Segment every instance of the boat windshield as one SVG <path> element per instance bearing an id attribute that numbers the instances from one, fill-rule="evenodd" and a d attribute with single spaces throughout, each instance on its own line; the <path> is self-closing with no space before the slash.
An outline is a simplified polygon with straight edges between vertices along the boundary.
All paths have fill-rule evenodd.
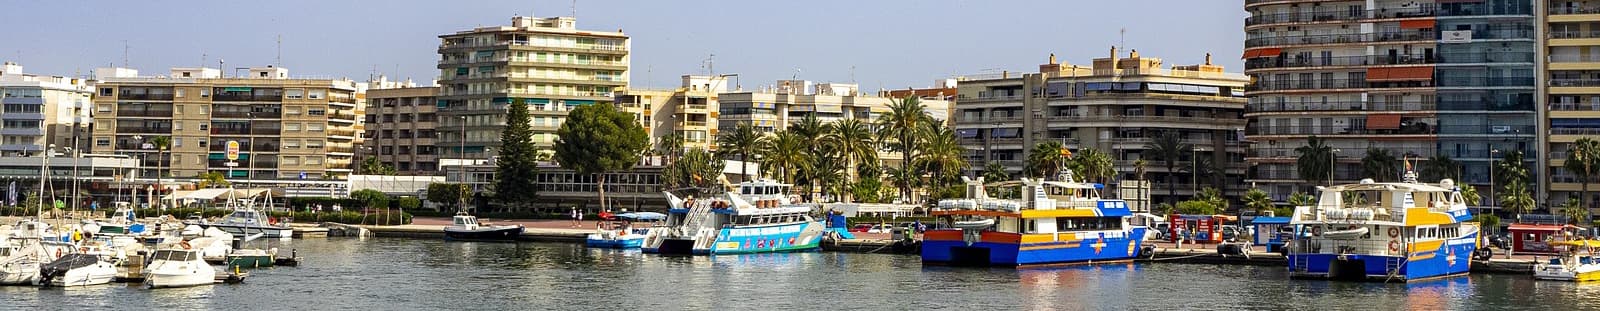
<path id="1" fill-rule="evenodd" d="M 177 261 L 187 261 L 192 260 L 193 252 L 172 250 L 158 250 L 152 255 L 152 259 L 156 260 Z"/>
<path id="2" fill-rule="evenodd" d="M 0 248 L 0 257 L 4 257 L 11 256 L 12 252 L 12 248 Z"/>
<path id="3" fill-rule="evenodd" d="M 259 215 L 252 211 L 236 211 L 228 217 L 229 221 L 238 222 L 251 223 L 255 223 L 258 221 Z"/>
<path id="4" fill-rule="evenodd" d="M 454 223 L 457 225 L 463 225 L 476 224 L 476 220 L 471 217 L 454 217 Z"/>

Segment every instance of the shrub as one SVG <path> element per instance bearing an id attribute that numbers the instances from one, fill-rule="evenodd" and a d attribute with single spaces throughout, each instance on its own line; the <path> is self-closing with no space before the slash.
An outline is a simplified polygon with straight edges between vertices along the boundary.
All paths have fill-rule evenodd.
<path id="1" fill-rule="evenodd" d="M 413 210 L 417 209 L 421 207 L 421 200 L 415 197 L 411 197 L 402 197 L 397 200 L 397 204 L 400 209 L 407 210 Z"/>

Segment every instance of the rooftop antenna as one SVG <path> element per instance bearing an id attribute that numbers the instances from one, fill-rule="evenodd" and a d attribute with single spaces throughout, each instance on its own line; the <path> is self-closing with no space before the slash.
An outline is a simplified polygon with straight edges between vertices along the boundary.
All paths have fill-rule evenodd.
<path id="1" fill-rule="evenodd" d="M 571 15 L 573 19 L 576 19 L 577 13 L 576 4 L 577 6 L 577 0 L 572 0 L 571 5 Z"/>
<path id="2" fill-rule="evenodd" d="M 207 56 L 209 55 L 203 52 L 201 56 L 201 62 L 199 65 L 199 67 L 204 68 L 206 61 L 207 63 Z"/>
<path id="3" fill-rule="evenodd" d="M 128 67 L 129 62 L 128 58 L 129 50 L 128 40 L 124 40 L 123 66 L 124 68 Z"/>
<path id="4" fill-rule="evenodd" d="M 219 71 L 219 75 L 223 77 L 226 77 L 225 64 L 225 59 L 221 58 L 219 58 L 219 65 L 218 69 Z"/>
<path id="5" fill-rule="evenodd" d="M 703 67 L 705 68 L 708 75 L 715 75 L 714 66 L 714 58 L 715 54 L 713 53 L 708 55 L 708 57 L 704 62 Z"/>
<path id="6" fill-rule="evenodd" d="M 281 62 L 282 51 L 281 46 L 282 48 L 282 35 L 278 33 L 276 40 L 276 55 L 275 64 L 278 68 L 283 66 Z"/>
<path id="7" fill-rule="evenodd" d="M 850 79 L 851 83 L 856 83 L 855 72 L 856 68 L 855 64 L 850 67 Z"/>
<path id="8" fill-rule="evenodd" d="M 801 68 L 795 66 L 794 71 L 795 72 L 791 79 L 794 80 L 798 80 L 798 75 L 802 72 Z"/>
<path id="9" fill-rule="evenodd" d="M 1126 49 L 1125 42 L 1126 28 L 1124 27 L 1119 30 L 1119 49 Z"/>

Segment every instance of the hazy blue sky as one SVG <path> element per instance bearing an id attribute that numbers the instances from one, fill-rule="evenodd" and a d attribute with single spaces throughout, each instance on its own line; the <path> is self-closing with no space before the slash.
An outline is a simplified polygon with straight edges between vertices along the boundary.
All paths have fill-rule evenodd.
<path id="1" fill-rule="evenodd" d="M 1126 27 L 1126 46 L 1173 64 L 1196 64 L 1209 52 L 1231 72 L 1241 71 L 1243 2 L 1235 0 L 997 1 L 930 0 L 880 1 L 821 0 L 807 1 L 752 1 L 748 0 L 660 1 L 581 0 L 577 2 L 578 28 L 600 30 L 622 29 L 633 38 L 633 84 L 637 87 L 675 86 L 679 74 L 702 73 L 706 56 L 715 54 L 715 70 L 721 73 L 738 72 L 747 88 L 795 75 L 808 80 L 847 82 L 853 77 L 864 89 L 924 87 L 941 77 L 1000 70 L 1035 70 L 1051 52 L 1070 63 L 1087 64 L 1092 57 L 1104 57 Z M 283 35 L 282 64 L 294 74 L 364 79 L 373 71 L 426 83 L 435 76 L 437 35 L 479 26 L 508 25 L 511 15 L 571 15 L 571 1 L 352 1 L 348 0 L 242 1 L 38 1 L 0 0 L 6 9 L 0 9 L 0 59 L 22 62 L 28 72 L 63 75 L 88 74 L 93 68 L 122 63 L 124 39 L 129 43 L 128 64 L 146 74 L 164 74 L 169 67 L 202 65 L 215 68 L 220 57 L 231 67 L 258 66 L 274 62 L 276 35 Z"/>

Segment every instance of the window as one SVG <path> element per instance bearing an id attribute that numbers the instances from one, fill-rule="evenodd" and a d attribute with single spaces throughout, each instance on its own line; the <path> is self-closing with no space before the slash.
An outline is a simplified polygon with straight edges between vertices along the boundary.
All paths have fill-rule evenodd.
<path id="1" fill-rule="evenodd" d="M 175 137 L 176 138 L 172 138 L 172 143 L 174 148 L 178 148 L 183 146 L 183 140 L 184 139 Z"/>
<path id="2" fill-rule="evenodd" d="M 285 89 L 285 99 L 302 99 L 304 96 L 304 89 Z"/>
<path id="3" fill-rule="evenodd" d="M 319 99 L 323 98 L 326 92 L 326 90 L 315 89 L 309 91 L 308 96 L 309 99 Z"/>
<path id="4" fill-rule="evenodd" d="M 101 104 L 96 106 L 96 112 L 105 113 L 111 112 L 111 105 L 107 104 Z"/>
<path id="5" fill-rule="evenodd" d="M 313 116 L 320 116 L 325 115 L 325 110 L 321 109 L 308 109 L 306 114 Z"/>
<path id="6" fill-rule="evenodd" d="M 175 121 L 173 125 L 174 130 L 179 131 L 183 130 L 183 122 L 181 121 Z"/>
<path id="7" fill-rule="evenodd" d="M 284 123 L 284 131 L 289 132 L 296 132 L 300 131 L 301 125 L 301 123 Z"/>
<path id="8" fill-rule="evenodd" d="M 285 106 L 284 108 L 285 114 L 290 115 L 300 115 L 301 111 L 300 107 L 296 106 Z"/>
<path id="9" fill-rule="evenodd" d="M 283 143 L 283 148 L 286 149 L 298 149 L 300 144 L 298 140 L 284 140 Z"/>
<path id="10" fill-rule="evenodd" d="M 100 88 L 100 96 L 112 96 L 115 92 L 114 93 L 114 88 Z"/>
<path id="11" fill-rule="evenodd" d="M 324 130 L 324 125 L 322 124 L 315 123 L 311 123 L 306 126 L 307 131 L 318 132 L 320 132 Z"/>
<path id="12" fill-rule="evenodd" d="M 202 88 L 201 90 L 200 88 L 200 97 L 209 97 L 211 90 L 206 88 Z"/>
<path id="13" fill-rule="evenodd" d="M 95 143 L 96 145 L 101 147 L 110 146 L 112 141 L 108 138 L 97 138 Z"/>
<path id="14" fill-rule="evenodd" d="M 322 160 L 323 158 L 319 156 L 308 156 L 310 157 L 306 157 L 305 165 L 318 165 L 322 164 Z"/>
<path id="15" fill-rule="evenodd" d="M 199 123 L 199 130 L 204 131 L 208 130 L 209 126 L 209 125 L 205 123 L 201 123 L 200 125 Z"/>
<path id="16" fill-rule="evenodd" d="M 185 89 L 182 89 L 180 88 L 175 90 L 175 97 L 180 98 L 186 97 L 185 96 Z"/>

